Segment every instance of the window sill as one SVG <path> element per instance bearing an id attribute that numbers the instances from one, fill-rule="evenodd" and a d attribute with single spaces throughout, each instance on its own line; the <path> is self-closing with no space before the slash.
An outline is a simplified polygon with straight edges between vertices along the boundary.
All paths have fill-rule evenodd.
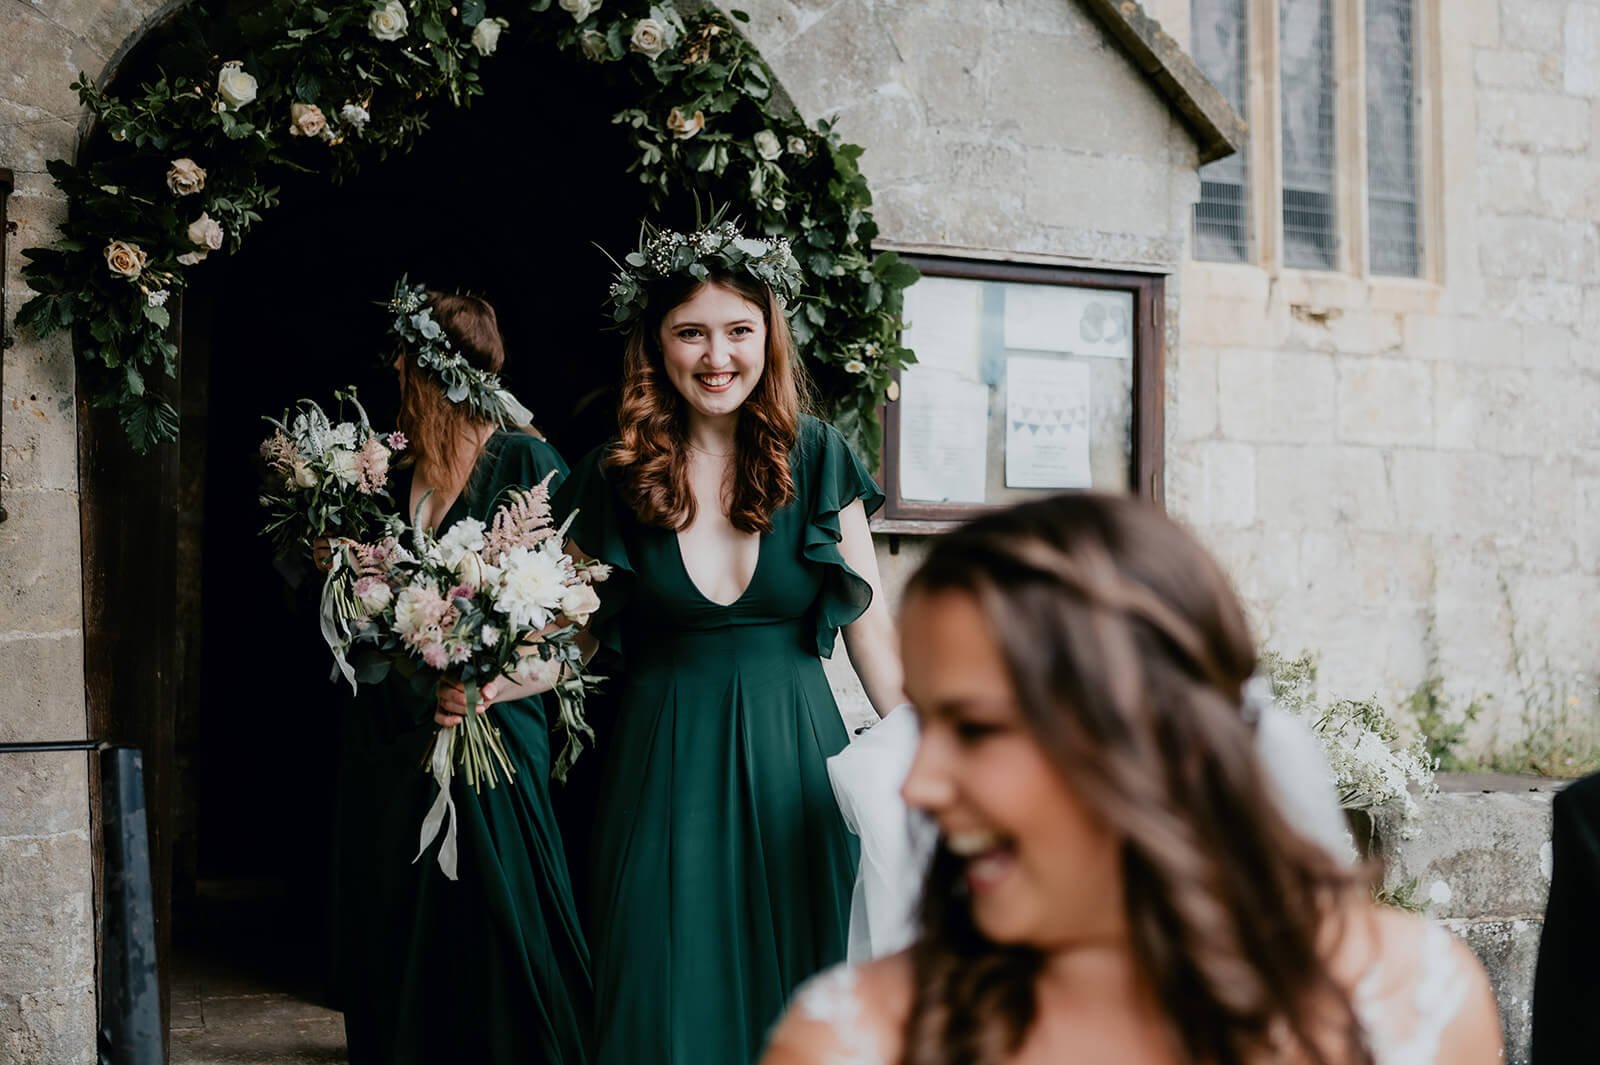
<path id="1" fill-rule="evenodd" d="M 1227 263 L 1189 259 L 1183 272 L 1183 296 L 1187 299 L 1213 299 L 1254 302 L 1261 306 L 1273 301 L 1308 307 L 1318 312 L 1329 310 L 1371 310 L 1405 314 L 1439 312 L 1444 286 L 1433 280 L 1382 276 L 1359 277 L 1335 272 L 1285 268 L 1274 277 L 1266 268 L 1253 264 Z"/>

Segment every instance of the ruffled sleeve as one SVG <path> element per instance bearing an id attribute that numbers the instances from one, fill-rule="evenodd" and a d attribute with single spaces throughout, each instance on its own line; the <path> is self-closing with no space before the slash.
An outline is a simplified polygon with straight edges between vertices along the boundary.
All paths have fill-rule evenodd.
<path id="1" fill-rule="evenodd" d="M 591 616 L 588 630 L 602 644 L 614 652 L 622 652 L 621 613 L 633 586 L 635 573 L 623 531 L 628 518 L 601 462 L 605 450 L 604 445 L 588 453 L 553 498 L 553 512 L 558 522 L 573 516 L 567 531 L 568 540 L 586 555 L 610 566 L 612 570 L 610 577 L 595 587 L 601 602 L 598 610 Z"/>
<path id="2" fill-rule="evenodd" d="M 881 507 L 885 497 L 866 468 L 834 427 L 809 416 L 802 425 L 801 464 L 810 506 L 802 552 L 808 562 L 824 567 L 823 586 L 817 610 L 817 651 L 823 657 L 831 657 L 839 628 L 857 619 L 871 603 L 872 591 L 868 582 L 849 567 L 839 549 L 842 536 L 839 515 L 853 500 L 862 499 L 868 517 Z"/>

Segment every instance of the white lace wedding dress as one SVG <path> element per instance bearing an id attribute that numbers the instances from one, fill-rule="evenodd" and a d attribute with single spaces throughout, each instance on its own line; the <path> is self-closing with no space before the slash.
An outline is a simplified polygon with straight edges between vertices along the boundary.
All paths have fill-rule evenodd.
<path id="1" fill-rule="evenodd" d="M 1381 960 L 1368 970 L 1355 989 L 1354 1005 L 1363 1024 L 1377 1065 L 1447 1065 L 1439 1056 L 1445 1032 L 1460 1013 L 1471 988 L 1471 978 L 1447 930 L 1431 924 L 1422 933 L 1414 951 L 1401 952 L 1408 970 L 1397 982 Z M 884 1047 L 858 990 L 857 968 L 843 964 L 810 980 L 796 996 L 793 1008 L 808 1020 L 824 1027 L 829 1050 L 817 1065 L 892 1065 L 889 1048 Z"/>

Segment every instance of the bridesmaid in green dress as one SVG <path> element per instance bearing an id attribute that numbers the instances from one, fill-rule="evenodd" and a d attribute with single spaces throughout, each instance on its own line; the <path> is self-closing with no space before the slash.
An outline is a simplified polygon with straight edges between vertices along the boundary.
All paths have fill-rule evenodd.
<path id="1" fill-rule="evenodd" d="M 750 1065 L 792 992 L 806 977 L 844 958 L 856 852 L 832 794 L 825 762 L 849 741 L 822 665 L 842 627 L 851 661 L 879 715 L 902 701 L 900 665 L 866 519 L 883 496 L 835 429 L 802 413 L 802 373 L 779 297 L 793 299 L 797 270 L 786 244 L 745 240 L 727 226 L 689 235 L 661 234 L 612 289 L 614 319 L 630 323 L 617 439 L 586 457 L 556 497 L 556 514 L 575 512 L 568 551 L 614 567 L 588 634 L 621 654 L 621 707 L 609 738 L 595 825 L 591 916 L 599 1065 Z"/>
<path id="2" fill-rule="evenodd" d="M 363 688 L 347 714 L 341 780 L 339 872 L 340 981 L 351 1065 L 586 1065 L 592 1001 L 589 966 L 548 788 L 551 756 L 545 697 L 504 682 L 486 684 L 483 694 L 517 770 L 515 783 L 476 793 L 461 783 L 454 790 L 459 836 L 458 880 L 447 879 L 434 860 L 437 842 L 417 862 L 418 833 L 437 788 L 422 768 L 437 727 L 458 725 L 464 700 L 460 685 L 440 684 L 437 696 L 424 698 L 392 673 L 382 684 Z M 497 387 L 504 349 L 491 307 L 480 298 L 428 292 L 424 311 L 442 330 L 426 344 L 404 343 L 395 363 L 400 377 L 401 424 L 414 463 L 395 478 L 395 498 L 440 534 L 465 516 L 487 521 L 506 486 L 527 487 L 567 473 L 564 461 L 544 440 L 512 424 L 525 413 Z M 446 390 L 465 382 L 465 400 L 449 403 Z"/>

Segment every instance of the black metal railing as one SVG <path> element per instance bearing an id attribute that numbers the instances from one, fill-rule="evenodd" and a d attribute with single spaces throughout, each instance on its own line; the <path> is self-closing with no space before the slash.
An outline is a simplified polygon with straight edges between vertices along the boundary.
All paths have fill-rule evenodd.
<path id="1" fill-rule="evenodd" d="M 98 1041 L 99 1065 L 164 1065 L 164 1040 L 161 1028 L 160 991 L 142 757 L 138 749 L 89 740 L 0 744 L 0 754 L 98 753 L 100 766 L 104 902 L 102 911 Z"/>

